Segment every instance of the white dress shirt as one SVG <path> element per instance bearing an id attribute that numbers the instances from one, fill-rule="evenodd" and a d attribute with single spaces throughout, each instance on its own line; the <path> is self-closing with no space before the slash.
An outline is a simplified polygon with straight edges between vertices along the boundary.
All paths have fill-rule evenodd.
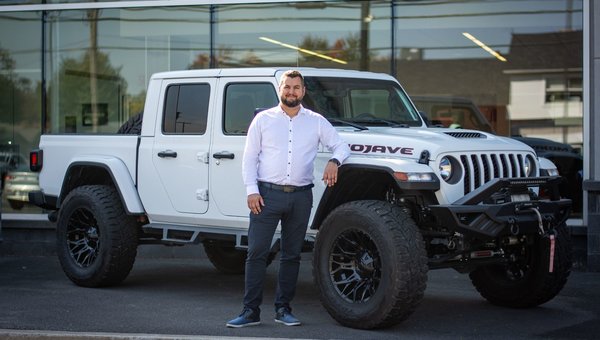
<path id="1" fill-rule="evenodd" d="M 294 118 L 290 118 L 279 105 L 273 108 L 260 112 L 253 120 L 248 130 L 242 165 L 242 173 L 248 195 L 258 193 L 258 181 L 282 185 L 304 186 L 313 183 L 314 161 L 318 151 L 319 144 L 324 145 L 329 151 L 333 153 L 332 157 L 343 163 L 350 153 L 348 145 L 342 140 L 333 126 L 321 115 L 301 106 L 300 110 Z"/>

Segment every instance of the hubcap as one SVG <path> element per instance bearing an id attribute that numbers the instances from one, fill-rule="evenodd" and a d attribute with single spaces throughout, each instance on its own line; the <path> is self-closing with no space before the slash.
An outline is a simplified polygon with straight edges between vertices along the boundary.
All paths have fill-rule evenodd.
<path id="1" fill-rule="evenodd" d="M 337 237 L 333 244 L 332 250 L 330 255 L 329 268 L 331 280 L 336 290 L 346 301 L 354 303 L 359 303 L 368 301 L 375 293 L 381 281 L 381 261 L 377 247 L 369 235 L 359 230 L 347 230 Z"/>
<path id="2" fill-rule="evenodd" d="M 68 221 L 66 239 L 69 252 L 75 263 L 81 267 L 87 267 L 93 264 L 98 255 L 100 247 L 100 236 L 96 220 L 93 214 L 89 209 L 81 208 L 74 211 Z"/>

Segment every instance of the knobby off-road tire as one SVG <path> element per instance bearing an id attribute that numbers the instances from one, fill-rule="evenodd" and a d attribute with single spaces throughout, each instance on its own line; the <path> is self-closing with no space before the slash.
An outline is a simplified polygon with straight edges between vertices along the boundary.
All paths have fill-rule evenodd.
<path id="1" fill-rule="evenodd" d="M 215 268 L 221 272 L 227 274 L 243 274 L 245 271 L 246 250 L 236 250 L 234 242 L 231 242 L 219 240 L 207 240 L 203 242 L 204 248 L 208 258 Z"/>
<path id="2" fill-rule="evenodd" d="M 479 268 L 470 273 L 471 281 L 479 293 L 492 304 L 506 307 L 519 308 L 525 308 L 537 306 L 550 300 L 556 296 L 564 286 L 570 273 L 572 265 L 572 246 L 566 226 L 564 223 L 556 228 L 556 235 L 554 261 L 554 271 L 550 273 L 548 264 L 549 248 L 543 244 L 542 238 L 538 238 L 532 246 L 528 246 L 521 262 L 504 265 L 490 265 Z"/>
<path id="3" fill-rule="evenodd" d="M 68 194 L 59 212 L 57 227 L 57 252 L 63 270 L 69 279 L 79 286 L 92 287 L 98 287 L 118 284 L 126 278 L 132 268 L 137 252 L 137 224 L 134 217 L 126 214 L 120 198 L 115 189 L 109 186 L 99 185 L 80 186 Z"/>
<path id="4" fill-rule="evenodd" d="M 247 250 L 240 250 L 235 248 L 234 242 L 208 239 L 203 242 L 205 251 L 208 258 L 215 268 L 221 272 L 227 274 L 245 274 L 245 263 L 247 254 Z M 270 252 L 266 263 L 268 267 L 272 262 L 277 254 L 277 252 Z"/>
<path id="5" fill-rule="evenodd" d="M 142 123 L 143 117 L 143 113 L 139 113 L 132 116 L 118 129 L 117 134 L 131 134 L 140 135 L 141 133 Z"/>
<path id="6" fill-rule="evenodd" d="M 387 327 L 398 323 L 405 319 L 412 313 L 423 298 L 427 277 L 427 258 L 422 237 L 415 223 L 406 212 L 400 208 L 383 201 L 355 201 L 341 205 L 329 214 L 323 223 L 317 236 L 313 257 L 313 273 L 315 282 L 319 290 L 321 302 L 332 317 L 342 325 L 353 328 L 368 329 Z"/>

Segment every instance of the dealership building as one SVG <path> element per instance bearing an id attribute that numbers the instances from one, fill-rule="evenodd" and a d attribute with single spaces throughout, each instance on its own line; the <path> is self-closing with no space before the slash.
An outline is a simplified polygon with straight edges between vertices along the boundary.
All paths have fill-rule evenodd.
<path id="1" fill-rule="evenodd" d="M 589 270 L 600 270 L 600 169 L 595 162 L 600 156 L 600 113 L 595 110 L 600 105 L 600 3 L 588 0 L 490 0 L 276 1 L 231 1 L 155 0 L 149 1 L 7 0 L 0 3 L 0 158 L 3 178 L 13 171 L 26 169 L 29 151 L 37 147 L 41 134 L 112 134 L 132 116 L 142 111 L 149 77 L 156 72 L 192 69 L 271 66 L 355 69 L 390 74 L 398 79 L 420 110 L 441 123 L 447 118 L 463 115 L 462 127 L 481 129 L 505 136 L 540 138 L 535 150 L 553 160 L 567 179 L 560 192 L 574 201 L 574 209 L 568 224 L 573 236 L 583 241 L 584 265 Z M 2 220 L 46 220 L 46 212 L 39 208 L 7 199 L 3 190 Z"/>

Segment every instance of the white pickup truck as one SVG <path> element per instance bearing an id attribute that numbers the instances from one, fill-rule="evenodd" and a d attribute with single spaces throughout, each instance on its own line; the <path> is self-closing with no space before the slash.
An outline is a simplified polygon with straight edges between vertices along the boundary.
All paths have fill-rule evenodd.
<path id="1" fill-rule="evenodd" d="M 313 272 L 322 303 L 333 318 L 345 326 L 368 329 L 395 325 L 409 316 L 422 299 L 429 269 L 450 268 L 468 274 L 479 293 L 493 304 L 520 308 L 541 305 L 556 296 L 565 284 L 571 268 L 571 246 L 565 223 L 570 211 L 570 201 L 559 197 L 556 187 L 560 179 L 554 165 L 521 142 L 478 131 L 428 127 L 396 79 L 388 75 L 354 71 L 315 69 L 301 69 L 308 87 L 303 105 L 328 117 L 353 152 L 339 171 L 339 183 L 330 189 L 317 180 L 314 189 L 314 203 L 306 240 L 306 250 L 313 250 Z M 57 248 L 63 271 L 75 284 L 92 287 L 115 285 L 126 278 L 135 260 L 138 245 L 149 244 L 176 245 L 202 243 L 211 262 L 222 272 L 243 272 L 249 212 L 240 169 L 247 128 L 257 111 L 278 104 L 277 86 L 284 69 L 271 68 L 195 70 L 154 74 L 150 80 L 143 115 L 134 116 L 113 135 L 42 135 L 39 148 L 31 153 L 31 170 L 40 171 L 40 191 L 30 193 L 30 201 L 53 212 L 48 217 L 57 223 Z M 315 176 L 318 180 L 330 155 L 321 147 L 316 161 Z M 271 248 L 274 257 L 278 250 L 278 233 Z"/>

